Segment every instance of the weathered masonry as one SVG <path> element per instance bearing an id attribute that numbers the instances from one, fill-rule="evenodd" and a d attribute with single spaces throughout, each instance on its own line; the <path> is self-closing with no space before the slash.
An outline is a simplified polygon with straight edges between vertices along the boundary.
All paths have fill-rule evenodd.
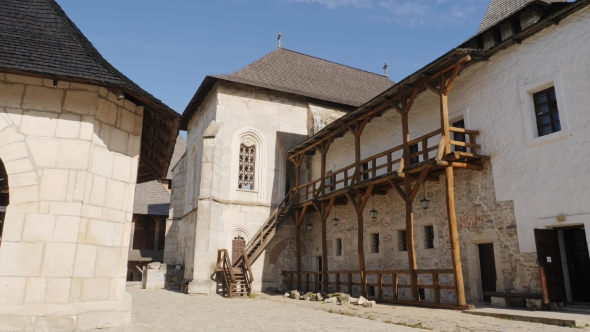
<path id="1" fill-rule="evenodd" d="M 136 85 L 107 62 L 69 19 L 55 1 L 50 0 L 0 1 L 0 38 L 2 42 L 2 55 L 0 59 L 0 207 L 0 331 L 48 330 L 68 331 L 117 326 L 129 322 L 131 315 L 131 298 L 125 291 L 125 283 L 135 184 L 165 178 L 178 130 L 179 117 L 175 112 Z"/>
<path id="2" fill-rule="evenodd" d="M 221 249 L 216 268 L 228 294 L 248 284 L 249 267 L 266 251 L 274 260 L 267 269 L 277 271 L 277 289 L 345 291 L 386 302 L 464 309 L 469 301 L 491 301 L 497 305 L 526 305 L 530 307 L 575 301 L 590 302 L 588 285 L 580 281 L 590 278 L 587 236 L 590 223 L 587 203 L 590 186 L 583 162 L 571 152 L 573 147 L 586 155 L 590 118 L 585 110 L 590 98 L 584 91 L 590 87 L 589 66 L 590 1 L 567 2 L 557 1 L 492 1 L 479 33 L 366 103 L 287 150 L 293 176 L 289 192 L 246 247 L 241 258 L 233 263 Z"/>

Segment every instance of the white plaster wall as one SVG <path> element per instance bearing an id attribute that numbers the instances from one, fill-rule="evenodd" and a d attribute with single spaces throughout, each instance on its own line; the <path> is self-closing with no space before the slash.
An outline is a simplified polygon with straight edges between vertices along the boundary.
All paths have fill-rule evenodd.
<path id="1" fill-rule="evenodd" d="M 477 141 L 482 145 L 481 153 L 491 156 L 496 197 L 499 202 L 513 200 L 514 204 L 520 250 L 524 252 L 536 252 L 533 232 L 534 228 L 580 224 L 590 227 L 590 178 L 587 174 L 588 153 L 590 149 L 590 113 L 588 107 L 590 100 L 590 9 L 584 9 L 515 46 L 500 52 L 488 61 L 477 64 L 463 71 L 457 80 L 449 96 L 450 121 L 464 116 L 467 128 L 481 131 Z M 555 83 L 563 131 L 540 139 L 534 139 L 535 123 L 530 123 L 529 108 L 532 97 L 527 91 L 536 85 L 541 86 Z M 395 111 L 391 110 L 367 125 L 361 139 L 361 155 L 365 158 L 402 143 L 401 119 Z M 419 95 L 409 115 L 411 137 L 415 138 L 440 128 L 438 96 L 426 91 Z M 335 140 L 327 156 L 327 170 L 340 168 L 354 163 L 354 155 L 350 147 L 355 143 L 350 133 Z M 310 162 L 313 180 L 319 177 L 320 159 L 317 154 Z M 556 222 L 557 215 L 567 215 L 567 222 Z M 430 140 L 428 144 L 436 144 L 438 136 Z"/>
<path id="2" fill-rule="evenodd" d="M 56 87 L 52 87 L 52 80 L 5 74 L 0 74 L 0 158 L 4 163 L 8 174 L 10 203 L 7 209 L 0 256 L 0 329 L 17 330 L 28 328 L 40 329 L 53 326 L 60 330 L 85 329 L 119 325 L 130 321 L 131 297 L 125 293 L 128 247 L 130 238 L 132 211 L 140 149 L 143 109 L 126 100 L 119 100 L 104 88 L 60 81 Z"/>

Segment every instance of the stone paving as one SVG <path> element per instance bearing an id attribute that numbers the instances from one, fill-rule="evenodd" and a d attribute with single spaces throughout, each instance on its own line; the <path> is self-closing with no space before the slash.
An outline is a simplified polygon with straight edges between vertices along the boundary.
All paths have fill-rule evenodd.
<path id="1" fill-rule="evenodd" d="M 227 299 L 217 296 L 193 296 L 162 290 L 146 290 L 127 288 L 133 297 L 133 324 L 121 328 L 103 329 L 97 331 L 121 332 L 144 331 L 297 331 L 305 330 L 316 331 L 424 331 L 428 330 L 460 332 L 467 331 L 489 331 L 500 332 L 517 331 L 521 332 L 534 331 L 572 331 L 571 328 L 464 314 L 459 311 L 384 305 L 368 308 L 284 299 L 280 296 L 259 295 L 256 299 Z M 575 330 L 590 331 L 590 326 Z"/>

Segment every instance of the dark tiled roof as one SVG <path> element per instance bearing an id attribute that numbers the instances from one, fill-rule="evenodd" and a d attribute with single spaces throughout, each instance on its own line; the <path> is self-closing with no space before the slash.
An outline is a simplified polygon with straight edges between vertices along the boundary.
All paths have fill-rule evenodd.
<path id="1" fill-rule="evenodd" d="M 54 0 L 1 0 L 0 6 L 0 70 L 52 76 L 62 78 L 69 78 L 96 84 L 126 88 L 137 94 L 139 98 L 144 98 L 156 106 L 173 113 L 174 111 L 137 85 L 106 61 Z"/>
<path id="2" fill-rule="evenodd" d="M 164 177 L 172 154 L 172 147 L 167 151 L 161 151 L 157 157 L 147 155 L 143 149 L 157 143 L 173 142 L 178 132 L 179 115 L 159 100 L 141 88 L 106 61 L 54 0 L 0 0 L 0 72 L 6 72 L 79 82 L 123 90 L 128 98 L 135 103 L 146 107 L 144 117 L 152 119 L 154 138 L 142 137 L 142 155 L 140 159 L 140 173 L 145 173 L 140 182 Z M 147 164 L 158 165 L 160 169 L 155 169 Z M 148 169 L 147 174 L 143 169 Z"/>
<path id="3" fill-rule="evenodd" d="M 311 56 L 281 48 L 274 51 L 242 69 L 232 74 L 207 76 L 199 89 L 183 113 L 181 120 L 181 129 L 187 129 L 188 122 L 217 80 L 228 81 L 293 94 L 324 101 L 350 106 L 357 107 L 368 101 L 394 84 L 391 80 L 384 76 L 357 69 Z"/>
<path id="4" fill-rule="evenodd" d="M 481 32 L 493 26 L 503 20 L 507 18 L 512 14 L 524 7 L 531 2 L 535 0 L 491 0 L 483 20 L 478 31 Z M 546 3 L 563 2 L 567 2 L 567 0 L 540 0 Z"/>
<path id="5" fill-rule="evenodd" d="M 285 132 L 277 132 L 277 135 L 283 144 L 287 151 L 288 151 L 302 143 L 308 139 L 309 137 L 308 135 L 304 135 Z"/>

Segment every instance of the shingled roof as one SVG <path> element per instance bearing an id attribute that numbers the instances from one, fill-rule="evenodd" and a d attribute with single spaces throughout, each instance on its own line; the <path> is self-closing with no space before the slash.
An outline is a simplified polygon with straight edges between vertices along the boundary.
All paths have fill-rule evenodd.
<path id="1" fill-rule="evenodd" d="M 317 100 L 330 102 L 347 106 L 357 107 L 361 105 L 392 86 L 394 82 L 384 76 L 350 67 L 286 49 L 279 48 L 244 68 L 232 74 L 207 76 L 184 112 L 181 119 L 181 129 L 186 130 L 189 121 L 215 83 L 219 81 L 229 81 L 306 97 Z"/>
<path id="2" fill-rule="evenodd" d="M 179 115 L 165 104 L 141 88 L 106 61 L 54 0 L 1 0 L 0 5 L 0 72 L 5 72 L 78 82 L 102 86 L 112 89 L 121 89 L 125 94 L 125 98 L 145 107 L 147 119 L 153 119 L 152 124 L 156 126 L 155 137 L 164 145 L 175 140 L 178 128 Z M 160 151 L 161 155 L 156 161 L 162 169 L 153 170 L 155 163 L 139 165 L 155 174 L 144 176 L 144 180 L 165 177 L 172 151 L 172 147 L 167 151 Z M 142 137 L 142 147 L 153 145 L 153 139 Z M 149 156 L 142 156 L 143 161 Z M 148 157 L 154 159 L 153 155 Z"/>
<path id="3" fill-rule="evenodd" d="M 133 212 L 135 214 L 163 215 L 168 216 L 170 207 L 170 194 L 160 182 L 154 180 L 136 185 Z M 186 141 L 179 135 L 178 135 L 174 149 L 174 151 L 168 172 L 167 179 L 171 179 L 173 175 L 171 171 L 176 165 L 182 156 L 186 151 Z"/>
<path id="4" fill-rule="evenodd" d="M 481 32 L 491 27 L 510 16 L 512 14 L 516 12 L 535 0 L 491 0 L 478 32 Z M 567 2 L 567 0 L 540 0 L 546 3 L 563 2 Z"/>

